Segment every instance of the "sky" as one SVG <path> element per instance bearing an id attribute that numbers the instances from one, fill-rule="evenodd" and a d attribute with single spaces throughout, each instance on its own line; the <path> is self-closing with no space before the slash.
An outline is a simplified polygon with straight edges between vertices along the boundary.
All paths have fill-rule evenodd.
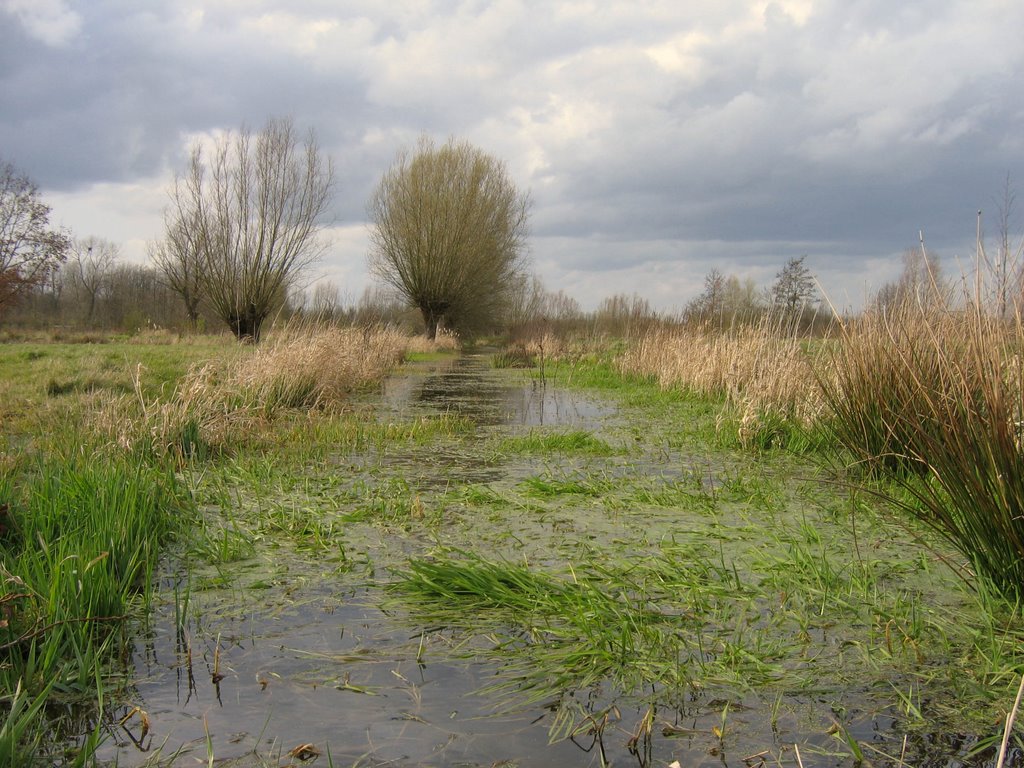
<path id="1" fill-rule="evenodd" d="M 855 308 L 900 271 L 900 254 L 923 238 L 949 275 L 971 267 L 979 209 L 986 237 L 994 238 L 1005 189 L 1024 183 L 1024 8 L 1020 0 L 701 0 L 555 1 L 501 0 L 0 0 L 0 154 L 38 183 L 54 224 L 117 242 L 126 261 L 146 262 L 147 244 L 161 238 L 169 190 L 193 143 L 245 126 L 257 130 L 271 117 L 291 117 L 301 130 L 312 129 L 336 167 L 337 189 L 326 225 L 331 244 L 312 277 L 331 281 L 353 302 L 369 284 L 366 202 L 400 150 L 414 147 L 420 136 L 465 139 L 504 162 L 513 181 L 532 196 L 530 259 L 548 290 L 563 290 L 589 310 L 611 294 L 637 293 L 660 310 L 676 310 L 699 293 L 711 268 L 768 286 L 788 259 L 802 255 L 835 306 Z M 1024 223 L 1024 192 L 1010 216 L 1016 235 Z"/>

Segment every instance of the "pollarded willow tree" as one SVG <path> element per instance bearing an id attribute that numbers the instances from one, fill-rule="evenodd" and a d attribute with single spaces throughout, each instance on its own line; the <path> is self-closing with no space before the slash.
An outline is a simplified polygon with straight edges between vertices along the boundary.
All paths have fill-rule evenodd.
<path id="1" fill-rule="evenodd" d="M 290 119 L 271 119 L 255 137 L 246 129 L 218 140 L 207 157 L 200 145 L 193 147 L 188 172 L 176 180 L 166 218 L 167 234 L 158 263 L 171 285 L 193 265 L 198 291 L 240 340 L 259 341 L 264 320 L 284 302 L 288 290 L 323 251 L 318 229 L 329 202 L 334 180 L 331 162 L 322 155 L 312 131 L 302 143 Z"/>
<path id="2" fill-rule="evenodd" d="M 525 266 L 530 196 L 517 190 L 503 163 L 466 142 L 451 140 L 439 147 L 424 137 L 414 152 L 402 151 L 381 180 L 367 207 L 372 224 L 370 268 L 422 314 L 428 339 L 435 338 L 439 323 L 469 335 L 497 322 Z"/>

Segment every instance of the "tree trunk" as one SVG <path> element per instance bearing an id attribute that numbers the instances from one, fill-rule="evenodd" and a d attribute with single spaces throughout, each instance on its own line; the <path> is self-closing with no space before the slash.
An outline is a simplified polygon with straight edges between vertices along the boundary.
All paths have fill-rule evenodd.
<path id="1" fill-rule="evenodd" d="M 425 326 L 425 331 L 427 339 L 431 341 L 435 340 L 440 317 L 431 310 L 429 309 L 422 309 Z"/>
<path id="2" fill-rule="evenodd" d="M 256 311 L 255 307 L 250 306 L 246 310 L 235 315 L 229 320 L 230 327 L 239 342 L 256 344 L 260 342 L 261 329 L 265 316 Z"/>

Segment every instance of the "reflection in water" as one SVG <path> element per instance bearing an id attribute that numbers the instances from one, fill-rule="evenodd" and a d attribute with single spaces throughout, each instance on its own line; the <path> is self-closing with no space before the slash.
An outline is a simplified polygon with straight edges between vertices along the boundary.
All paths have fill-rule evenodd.
<path id="1" fill-rule="evenodd" d="M 496 715 L 489 701 L 474 694 L 501 672 L 491 664 L 454 658 L 443 631 L 411 636 L 407 621 L 380 608 L 384 571 L 415 545 L 386 529 L 352 524 L 335 533 L 340 551 L 366 552 L 358 568 L 352 560 L 273 548 L 251 561 L 218 566 L 213 577 L 192 573 L 192 582 L 210 580 L 211 586 L 193 590 L 186 624 L 179 623 L 175 606 L 179 589 L 167 587 L 135 654 L 134 699 L 140 710 L 126 705 L 108 724 L 109 741 L 100 749 L 100 758 L 125 766 L 143 766 L 163 744 L 165 757 L 179 748 L 182 755 L 170 765 L 221 764 L 232 767 L 256 764 L 256 753 L 289 759 L 288 751 L 307 743 L 330 748 L 333 765 L 445 765 L 486 766 L 507 761 L 511 764 L 601 765 L 608 759 L 598 735 L 548 745 L 549 710 Z M 387 382 L 369 404 L 381 419 L 398 421 L 426 415 L 455 414 L 482 426 L 568 426 L 581 429 L 599 428 L 615 409 L 579 394 L 526 381 L 516 384 L 489 365 L 489 357 L 471 355 L 441 364 L 412 366 Z M 506 478 L 511 468 L 498 457 L 482 455 L 474 442 L 451 441 L 422 446 L 389 446 L 380 454 L 344 457 L 347 468 L 362 477 L 374 464 L 419 493 L 454 483 L 486 483 Z M 221 568 L 229 569 L 239 581 L 223 590 Z"/>
<path id="2" fill-rule="evenodd" d="M 535 381 L 516 386 L 511 385 L 489 366 L 489 358 L 481 355 L 466 355 L 420 376 L 405 376 L 388 381 L 384 386 L 382 410 L 403 413 L 411 410 L 435 413 L 453 413 L 467 418 L 482 426 L 506 424 L 528 426 L 572 426 L 580 428 L 596 428 L 614 411 L 610 405 L 598 403 L 578 393 L 542 385 Z"/>

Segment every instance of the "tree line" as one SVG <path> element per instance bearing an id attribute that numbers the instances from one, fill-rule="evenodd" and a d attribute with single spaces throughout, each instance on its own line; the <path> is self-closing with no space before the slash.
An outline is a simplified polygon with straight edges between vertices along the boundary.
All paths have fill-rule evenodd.
<path id="1" fill-rule="evenodd" d="M 301 136 L 290 119 L 272 119 L 257 133 L 244 129 L 192 147 L 186 169 L 174 177 L 161 240 L 150 245 L 151 265 L 121 264 L 115 244 L 97 237 L 76 238 L 49 225 L 50 210 L 29 178 L 8 162 L 0 164 L 0 316 L 8 323 L 135 329 L 146 326 L 229 329 L 238 339 L 258 342 L 268 318 L 298 313 L 339 321 L 371 317 L 409 323 L 414 312 L 429 339 L 442 328 L 466 336 L 554 324 L 580 323 L 583 315 L 575 301 L 563 293 L 550 293 L 529 269 L 527 250 L 531 197 L 517 188 L 504 163 L 468 143 L 452 139 L 439 146 L 425 137 L 413 149 L 400 151 L 366 204 L 372 234 L 368 265 L 381 283 L 354 304 L 342 308 L 336 288 L 323 283 L 306 297 L 302 282 L 327 246 L 323 233 L 335 183 L 334 167 L 311 132 Z M 713 269 L 705 277 L 702 292 L 686 305 L 678 321 L 723 327 L 755 321 L 768 312 L 799 329 L 812 328 L 829 316 L 803 255 L 787 261 L 769 289 Z M 922 247 L 920 257 L 910 250 L 900 279 L 880 290 L 873 303 L 880 308 L 908 296 L 941 289 L 937 263 Z M 630 332 L 658 317 L 643 299 L 621 295 L 606 300 L 591 318 Z"/>

